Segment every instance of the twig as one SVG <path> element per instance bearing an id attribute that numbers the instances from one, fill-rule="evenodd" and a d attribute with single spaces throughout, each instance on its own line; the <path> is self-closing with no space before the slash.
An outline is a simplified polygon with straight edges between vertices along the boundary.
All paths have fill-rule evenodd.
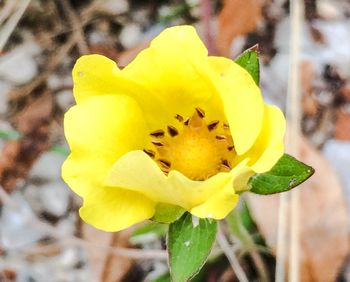
<path id="1" fill-rule="evenodd" d="M 7 42 L 13 31 L 16 27 L 19 21 L 23 15 L 28 6 L 30 2 L 30 0 L 21 0 L 19 6 L 17 10 L 8 20 L 4 26 L 0 33 L 0 53 L 3 49 L 3 48 Z"/>
<path id="2" fill-rule="evenodd" d="M 4 6 L 0 11 L 0 25 L 6 20 L 13 10 L 13 9 L 17 3 L 15 0 L 8 0 Z"/>
<path id="3" fill-rule="evenodd" d="M 290 1 L 291 21 L 290 59 L 289 70 L 289 76 L 286 109 L 286 114 L 289 124 L 289 128 L 286 140 L 287 150 L 293 155 L 297 156 L 299 152 L 298 147 L 298 137 L 300 134 L 300 123 L 301 119 L 300 106 L 300 78 L 299 73 L 300 43 L 300 37 L 302 26 L 303 5 L 302 0 Z M 279 216 L 278 237 L 276 275 L 276 281 L 280 282 L 285 281 L 285 271 L 287 240 L 287 198 L 291 194 L 290 221 L 290 234 L 289 257 L 289 266 L 288 281 L 293 282 L 298 282 L 300 269 L 299 230 L 299 188 L 289 193 L 281 196 Z"/>
<path id="4" fill-rule="evenodd" d="M 89 49 L 84 36 L 83 27 L 82 23 L 80 19 L 73 9 L 69 2 L 66 0 L 61 0 L 61 4 L 67 15 L 71 23 L 71 26 L 75 28 L 74 33 L 76 37 L 77 41 L 77 46 L 80 53 L 81 54 L 87 54 L 89 53 Z"/>
<path id="5" fill-rule="evenodd" d="M 220 247 L 227 258 L 239 281 L 242 282 L 249 282 L 248 278 L 246 276 L 235 255 L 220 226 L 220 224 L 218 224 L 218 226 L 217 241 Z"/>
<path id="6" fill-rule="evenodd" d="M 290 79 L 288 85 L 288 91 L 287 96 L 288 100 L 286 109 L 290 124 L 290 131 L 287 142 L 287 149 L 295 156 L 299 155 L 298 137 L 301 131 L 300 128 L 301 117 L 300 104 L 301 100 L 300 81 L 300 74 L 299 70 L 300 64 L 300 52 L 302 28 L 302 21 L 304 13 L 303 1 L 301 0 L 290 1 L 291 21 L 291 40 L 290 44 L 291 48 L 290 63 Z M 291 214 L 290 237 L 289 271 L 288 281 L 293 282 L 298 282 L 300 274 L 300 251 L 299 232 L 300 228 L 299 223 L 299 189 L 291 191 Z"/>
<path id="7" fill-rule="evenodd" d="M 64 45 L 63 45 L 55 52 L 48 58 L 49 64 L 45 71 L 44 70 L 41 74 L 28 84 L 18 89 L 10 94 L 10 100 L 15 100 L 28 95 L 35 89 L 47 80 L 50 74 L 60 65 L 62 61 L 65 57 L 68 52 L 73 48 L 77 41 L 77 39 L 73 34 Z"/>
<path id="8" fill-rule="evenodd" d="M 287 209 L 289 198 L 289 193 L 281 193 L 280 196 L 279 206 L 278 213 L 277 242 L 276 259 L 275 282 L 285 282 L 285 266 L 286 260 L 287 238 L 287 230 L 288 222 Z"/>

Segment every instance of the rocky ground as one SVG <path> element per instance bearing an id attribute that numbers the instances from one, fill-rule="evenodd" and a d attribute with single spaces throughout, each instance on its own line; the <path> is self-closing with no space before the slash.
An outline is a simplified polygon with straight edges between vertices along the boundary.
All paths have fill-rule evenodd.
<path id="1" fill-rule="evenodd" d="M 26 8 L 21 1 L 9 0 L 0 2 L 0 197 L 1 204 L 0 225 L 0 281 L 36 281 L 40 282 L 79 281 L 152 281 L 167 271 L 164 249 L 164 229 L 150 228 L 151 232 L 130 230 L 116 234 L 107 234 L 97 231 L 81 222 L 77 214 L 81 200 L 70 191 L 61 179 L 60 168 L 69 151 L 63 135 L 62 121 L 64 112 L 73 104 L 71 70 L 76 59 L 81 55 L 89 53 L 100 53 L 118 61 L 119 66 L 126 65 L 157 34 L 167 26 L 186 23 L 195 25 L 212 53 L 219 53 L 233 58 L 243 50 L 259 42 L 261 65 L 261 87 L 266 100 L 285 109 L 288 75 L 290 26 L 288 3 L 282 0 L 264 1 L 250 0 L 241 5 L 224 1 L 179 0 L 175 1 L 160 0 L 138 1 L 134 0 L 56 1 L 31 0 Z M 344 199 L 350 204 L 350 2 L 346 0 L 305 0 L 306 9 L 302 35 L 301 54 L 301 67 L 303 96 L 300 109 L 302 117 L 301 129 L 310 143 L 320 151 L 336 170 L 340 178 Z M 210 265 L 199 281 L 237 281 L 226 260 L 222 259 Z M 255 268 L 249 259 L 244 259 L 244 268 L 257 279 Z M 269 271 L 273 272 L 274 260 L 270 255 L 263 258 Z M 350 281 L 349 274 L 345 264 L 342 274 L 344 281 Z M 22 19 L 11 28 L 18 14 Z M 129 252 L 128 246 L 136 252 Z M 23 8 L 23 16 L 18 13 Z M 208 12 L 208 2 L 211 6 Z"/>

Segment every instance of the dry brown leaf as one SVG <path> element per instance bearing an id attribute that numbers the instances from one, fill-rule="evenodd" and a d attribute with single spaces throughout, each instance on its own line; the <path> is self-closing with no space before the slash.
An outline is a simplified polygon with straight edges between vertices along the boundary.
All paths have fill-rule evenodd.
<path id="1" fill-rule="evenodd" d="M 347 102 L 350 102 L 350 83 L 348 83 L 344 85 L 340 90 L 340 94 L 344 97 Z"/>
<path id="2" fill-rule="evenodd" d="M 318 103 L 313 93 L 313 82 L 315 78 L 315 71 L 313 63 L 311 61 L 306 60 L 302 62 L 301 61 L 300 70 L 300 78 L 301 88 L 303 92 L 302 102 L 301 103 L 303 111 L 306 115 L 313 116 L 317 115 L 318 109 Z"/>
<path id="3" fill-rule="evenodd" d="M 219 15 L 219 26 L 217 42 L 217 49 L 220 55 L 230 57 L 230 47 L 232 42 L 235 37 L 240 35 L 244 35 L 255 30 L 262 16 L 262 0 L 225 0 L 221 11 Z"/>
<path id="4" fill-rule="evenodd" d="M 304 140 L 301 140 L 301 152 L 302 160 L 315 168 L 315 174 L 305 183 L 300 188 L 300 223 L 301 281 L 326 282 L 335 281 L 338 273 L 348 253 L 349 249 L 347 230 L 348 219 L 347 212 L 341 185 L 335 172 L 326 160 Z M 268 245 L 274 250 L 276 250 L 277 236 L 277 224 L 279 195 L 263 196 L 249 194 L 247 198 L 252 215 L 256 222 Z"/>
<path id="5" fill-rule="evenodd" d="M 339 109 L 337 112 L 336 119 L 335 130 L 334 134 L 336 139 L 340 140 L 344 140 L 349 141 L 350 139 L 350 112 L 349 112 L 344 109 Z"/>
<path id="6" fill-rule="evenodd" d="M 49 125 L 52 117 L 53 105 L 52 95 L 47 92 L 37 98 L 26 108 L 15 117 L 16 128 L 23 136 L 20 140 L 10 141 L 5 144 L 0 156 L 0 184 L 7 192 L 11 192 L 15 187 L 19 179 L 24 179 L 37 158 L 50 147 L 49 138 Z"/>
<path id="7" fill-rule="evenodd" d="M 132 265 L 133 261 L 125 257 L 118 256 L 111 253 L 107 253 L 104 247 L 108 246 L 115 247 L 129 247 L 129 230 L 122 231 L 117 233 L 111 233 L 100 231 L 86 224 L 82 224 L 82 230 L 83 238 L 88 241 L 92 241 L 93 246 L 87 246 L 88 259 L 93 270 L 93 281 L 110 282 L 116 282 L 121 281 L 125 274 L 128 272 Z M 97 247 L 101 245 L 101 249 Z"/>
<path id="8" fill-rule="evenodd" d="M 148 40 L 142 42 L 135 47 L 124 51 L 120 53 L 117 60 L 119 68 L 120 67 L 124 67 L 128 64 L 136 57 L 138 53 L 149 46 L 150 41 Z"/>

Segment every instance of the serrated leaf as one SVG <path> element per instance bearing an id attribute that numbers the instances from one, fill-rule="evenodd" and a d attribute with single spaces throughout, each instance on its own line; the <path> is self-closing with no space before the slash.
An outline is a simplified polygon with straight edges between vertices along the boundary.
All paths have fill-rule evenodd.
<path id="1" fill-rule="evenodd" d="M 217 228 L 217 221 L 210 219 L 197 219 L 193 220 L 191 214 L 185 213 L 181 218 L 170 225 L 168 235 L 168 247 L 170 271 L 173 282 L 182 282 L 187 281 L 190 279 L 201 269 L 210 253 L 212 247 L 215 240 Z"/>
<path id="2" fill-rule="evenodd" d="M 260 73 L 259 66 L 259 56 L 257 50 L 257 46 L 252 47 L 252 48 L 245 51 L 235 59 L 235 62 L 248 71 L 248 72 L 252 77 L 257 85 L 259 85 Z"/>
<path id="3" fill-rule="evenodd" d="M 314 172 L 313 168 L 297 160 L 293 157 L 289 155 L 284 154 L 270 171 L 265 173 L 255 175 L 251 177 L 249 181 L 250 191 L 257 194 L 267 195 L 272 194 L 288 191 L 297 186 L 309 178 Z"/>

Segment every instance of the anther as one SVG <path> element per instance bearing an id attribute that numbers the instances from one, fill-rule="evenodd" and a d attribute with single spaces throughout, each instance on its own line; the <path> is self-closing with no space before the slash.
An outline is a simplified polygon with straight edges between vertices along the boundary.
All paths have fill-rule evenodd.
<path id="1" fill-rule="evenodd" d="M 163 137 L 164 135 L 164 130 L 160 129 L 158 130 L 156 130 L 150 133 L 151 136 L 158 137 Z"/>
<path id="2" fill-rule="evenodd" d="M 188 126 L 190 119 L 191 118 L 187 118 L 184 122 L 184 125 Z"/>
<path id="3" fill-rule="evenodd" d="M 168 129 L 168 133 L 169 133 L 171 137 L 173 137 L 177 135 L 178 135 L 178 130 L 174 127 L 169 125 L 167 128 Z"/>
<path id="4" fill-rule="evenodd" d="M 169 169 L 170 169 L 171 165 L 171 163 L 169 161 L 162 159 L 157 160 L 159 161 L 159 163 L 164 167 L 162 168 Z"/>
<path id="5" fill-rule="evenodd" d="M 215 120 L 211 122 L 207 125 L 208 130 L 211 131 L 215 129 L 219 123 L 219 121 L 217 120 Z"/>
<path id="6" fill-rule="evenodd" d="M 227 147 L 228 151 L 232 151 L 234 148 L 234 146 L 229 146 Z"/>
<path id="7" fill-rule="evenodd" d="M 229 125 L 225 123 L 223 125 L 223 129 L 229 129 Z"/>
<path id="8" fill-rule="evenodd" d="M 157 140 L 153 140 L 151 142 L 156 146 L 160 146 L 158 147 L 163 146 L 166 144 L 164 142 Z"/>
<path id="9" fill-rule="evenodd" d="M 175 116 L 175 120 L 176 119 L 181 122 L 185 119 L 181 116 L 182 115 L 176 114 Z"/>
<path id="10" fill-rule="evenodd" d="M 217 135 L 214 137 L 218 140 L 225 140 L 226 138 L 226 136 L 224 135 Z"/>
<path id="11" fill-rule="evenodd" d="M 222 164 L 225 168 L 226 167 L 230 169 L 231 167 L 228 161 L 229 160 L 224 159 L 222 160 Z"/>
<path id="12" fill-rule="evenodd" d="M 196 108 L 195 109 L 197 113 L 200 118 L 204 118 L 205 116 L 205 111 L 202 109 L 198 107 Z"/>
<path id="13" fill-rule="evenodd" d="M 146 149 L 142 150 L 149 156 L 152 158 L 156 157 L 155 156 L 155 152 L 152 150 Z"/>

